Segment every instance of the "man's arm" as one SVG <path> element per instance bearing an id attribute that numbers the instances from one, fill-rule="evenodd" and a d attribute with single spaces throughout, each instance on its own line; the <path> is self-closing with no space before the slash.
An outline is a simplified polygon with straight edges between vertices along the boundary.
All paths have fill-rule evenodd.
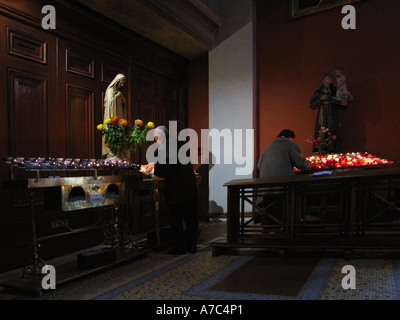
<path id="1" fill-rule="evenodd" d="M 302 151 L 300 147 L 296 144 L 295 144 L 291 150 L 290 155 L 292 164 L 298 169 L 303 170 L 307 170 L 311 168 L 311 162 L 307 160 L 303 155 L 302 157 Z"/>

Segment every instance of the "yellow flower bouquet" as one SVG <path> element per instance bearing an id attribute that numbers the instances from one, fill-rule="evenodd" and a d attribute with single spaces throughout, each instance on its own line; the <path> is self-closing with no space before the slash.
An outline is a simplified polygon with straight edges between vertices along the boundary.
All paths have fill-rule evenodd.
<path id="1" fill-rule="evenodd" d="M 120 119 L 116 116 L 113 117 L 104 121 L 104 125 L 102 124 L 97 125 L 97 130 L 101 131 L 101 132 L 104 137 L 104 141 L 105 143 L 112 153 L 118 156 L 119 155 L 129 151 L 136 151 L 137 146 L 140 146 L 146 139 L 147 134 L 154 126 L 154 122 L 148 122 L 145 126 L 141 119 L 135 120 L 134 125 L 129 125 L 127 119 Z"/>

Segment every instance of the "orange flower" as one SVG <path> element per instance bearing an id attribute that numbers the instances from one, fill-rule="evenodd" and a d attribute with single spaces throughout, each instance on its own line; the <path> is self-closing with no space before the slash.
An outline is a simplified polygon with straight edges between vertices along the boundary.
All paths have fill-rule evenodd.
<path id="1" fill-rule="evenodd" d="M 143 120 L 137 119 L 136 119 L 134 123 L 136 125 L 140 127 L 143 126 Z"/>
<path id="2" fill-rule="evenodd" d="M 111 122 L 111 124 L 115 124 L 118 123 L 118 116 L 114 116 L 112 117 L 111 118 L 110 124 Z"/>
<path id="3" fill-rule="evenodd" d="M 119 125 L 123 126 L 127 126 L 128 122 L 126 119 L 120 119 L 119 121 Z"/>

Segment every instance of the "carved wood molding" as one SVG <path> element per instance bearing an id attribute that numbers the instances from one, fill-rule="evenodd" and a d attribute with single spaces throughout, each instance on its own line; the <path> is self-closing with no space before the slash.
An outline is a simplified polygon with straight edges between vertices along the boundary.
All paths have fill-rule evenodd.
<path id="1" fill-rule="evenodd" d="M 66 49 L 66 70 L 69 72 L 91 78 L 94 78 L 94 59 L 83 54 L 79 52 L 75 52 L 71 50 Z"/>
<path id="2" fill-rule="evenodd" d="M 18 30 L 7 27 L 7 53 L 15 56 L 25 58 L 37 62 L 44 64 L 47 64 L 47 55 L 48 57 L 47 48 L 47 41 L 40 39 L 29 34 L 24 33 Z"/>
<path id="3" fill-rule="evenodd" d="M 178 27 L 196 39 L 204 44 L 207 48 L 212 49 L 214 41 L 214 31 L 220 26 L 221 22 L 218 16 L 201 0 L 138 0 L 143 4 L 155 11 L 166 20 Z"/>

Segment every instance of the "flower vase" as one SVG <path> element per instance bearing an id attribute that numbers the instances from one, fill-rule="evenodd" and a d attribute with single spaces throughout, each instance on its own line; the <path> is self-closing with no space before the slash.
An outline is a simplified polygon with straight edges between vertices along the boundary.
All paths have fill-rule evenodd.
<path id="1" fill-rule="evenodd" d="M 319 156 L 321 156 L 325 154 L 325 149 L 324 151 L 325 147 L 325 144 L 319 144 L 318 147 L 318 151 L 317 151 Z"/>

